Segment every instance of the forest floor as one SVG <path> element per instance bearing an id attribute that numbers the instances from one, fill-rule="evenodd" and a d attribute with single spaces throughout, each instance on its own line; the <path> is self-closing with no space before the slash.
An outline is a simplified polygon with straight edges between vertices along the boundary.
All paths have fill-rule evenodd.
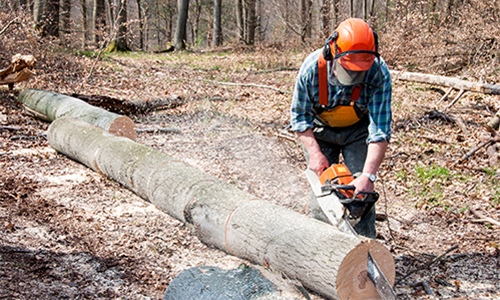
<path id="1" fill-rule="evenodd" d="M 289 107 L 297 71 L 307 52 L 284 55 L 279 51 L 241 52 L 220 51 L 199 53 L 131 54 L 106 56 L 94 66 L 95 58 L 70 54 L 75 59 L 39 64 L 36 77 L 18 85 L 12 93 L 5 86 L 0 93 L 0 299 L 109 299 L 160 299 L 173 278 L 190 267 L 203 265 L 232 269 L 246 262 L 202 243 L 180 222 L 170 217 L 117 183 L 58 153 L 48 144 L 45 133 L 49 125 L 24 114 L 15 94 L 25 88 L 37 88 L 65 94 L 103 95 L 137 103 L 160 102 L 168 104 L 146 113 L 129 115 L 139 128 L 177 128 L 180 133 L 140 133 L 137 141 L 198 168 L 260 198 L 304 214 L 309 215 L 309 187 L 303 172 L 306 167 L 300 144 L 288 129 Z M 486 221 L 478 222 L 471 208 L 493 219 L 500 220 L 500 169 L 490 167 L 485 149 L 480 149 L 466 161 L 459 161 L 465 154 L 479 144 L 485 132 L 483 126 L 499 108 L 499 98 L 476 93 L 467 93 L 456 103 L 446 110 L 454 95 L 440 103 L 445 88 L 393 81 L 393 134 L 387 155 L 380 169 L 376 189 L 381 195 L 376 209 L 387 216 L 387 220 L 377 222 L 377 239 L 393 253 L 395 261 L 398 299 L 500 299 L 500 229 Z M 451 116 L 464 121 L 461 126 L 445 116 Z M 311 292 L 311 299 L 324 299 Z"/>

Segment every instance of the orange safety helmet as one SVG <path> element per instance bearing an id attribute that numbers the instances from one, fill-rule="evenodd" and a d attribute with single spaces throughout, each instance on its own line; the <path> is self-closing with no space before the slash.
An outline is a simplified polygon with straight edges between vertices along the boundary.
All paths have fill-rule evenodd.
<path id="1" fill-rule="evenodd" d="M 363 19 L 356 18 L 351 18 L 342 22 L 338 27 L 325 42 L 324 54 L 325 60 L 337 60 L 345 69 L 353 71 L 365 71 L 371 68 L 376 57 L 378 57 L 378 39 L 376 34 Z"/>

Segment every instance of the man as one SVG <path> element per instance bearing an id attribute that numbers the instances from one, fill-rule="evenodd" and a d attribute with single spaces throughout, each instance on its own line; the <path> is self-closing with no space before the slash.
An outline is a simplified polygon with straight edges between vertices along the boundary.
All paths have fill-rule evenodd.
<path id="1" fill-rule="evenodd" d="M 331 165 L 339 162 L 339 156 L 341 152 L 344 162 L 353 174 L 362 173 L 351 183 L 358 191 L 374 191 L 375 175 L 384 157 L 390 137 L 392 85 L 389 70 L 383 59 L 379 56 L 377 36 L 362 19 L 351 18 L 341 23 L 325 43 L 325 47 L 310 54 L 304 62 L 298 75 L 291 108 L 291 120 L 292 130 L 296 132 L 303 145 L 309 168 L 319 175 Z M 375 211 L 374 206 L 369 214 L 353 228 L 360 234 L 372 238 L 376 237 L 375 224 Z M 311 206 L 312 216 L 326 222 L 326 217 L 321 210 L 315 197 L 311 192 Z"/>

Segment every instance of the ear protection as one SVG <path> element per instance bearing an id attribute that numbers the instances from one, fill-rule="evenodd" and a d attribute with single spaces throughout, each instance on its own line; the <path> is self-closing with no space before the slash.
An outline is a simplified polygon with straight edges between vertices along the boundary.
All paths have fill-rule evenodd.
<path id="1" fill-rule="evenodd" d="M 329 60 L 330 61 L 334 59 L 334 57 L 332 54 L 331 47 L 330 42 L 331 44 L 332 40 L 335 47 L 335 56 L 337 56 L 338 50 L 336 41 L 338 37 L 338 33 L 339 32 L 335 31 L 325 40 L 325 45 L 323 49 L 323 56 L 325 60 Z M 375 52 L 378 53 L 378 36 L 375 31 L 373 31 L 375 46 Z"/>
<path id="2" fill-rule="evenodd" d="M 330 43 L 333 41 L 335 45 L 336 48 L 337 48 L 337 46 L 336 41 L 338 37 L 338 33 L 339 32 L 335 31 L 325 40 L 325 45 L 323 51 L 323 55 L 324 59 L 329 61 L 334 59 L 333 55 L 332 54 Z M 337 49 L 336 50 L 335 48 L 335 53 L 337 53 Z"/>

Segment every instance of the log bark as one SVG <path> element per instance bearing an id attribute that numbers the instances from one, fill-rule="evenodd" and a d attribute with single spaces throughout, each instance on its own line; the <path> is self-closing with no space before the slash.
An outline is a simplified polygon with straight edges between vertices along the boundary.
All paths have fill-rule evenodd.
<path id="1" fill-rule="evenodd" d="M 128 117 L 113 113 L 97 107 L 90 105 L 85 102 L 75 98 L 42 90 L 29 89 L 25 89 L 18 95 L 18 101 L 27 106 L 28 108 L 38 112 L 46 118 L 40 117 L 45 121 L 51 122 L 58 118 L 65 116 L 76 118 L 104 129 L 117 136 L 123 136 L 135 141 L 137 134 L 135 126 L 132 120 Z"/>
<path id="2" fill-rule="evenodd" d="M 182 162 L 125 138 L 111 135 L 100 128 L 78 120 L 66 117 L 56 119 L 49 127 L 47 137 L 51 146 L 60 152 L 98 172 L 117 181 L 171 216 L 185 223 L 203 242 L 240 257 L 271 268 L 275 271 L 284 273 L 291 279 L 300 281 L 306 287 L 330 299 L 381 299 L 366 275 L 368 250 L 373 256 L 392 285 L 395 278 L 395 268 L 393 259 L 389 251 L 377 241 L 344 234 L 332 226 L 266 201 L 260 200 L 228 183 L 224 182 Z"/>
<path id="3" fill-rule="evenodd" d="M 500 95 L 500 85 L 496 85 L 473 82 L 447 77 L 428 74 L 410 72 L 394 71 L 390 71 L 392 78 L 397 80 L 418 82 L 455 88 L 455 89 L 467 91 L 478 92 L 486 94 L 493 94 Z"/>

